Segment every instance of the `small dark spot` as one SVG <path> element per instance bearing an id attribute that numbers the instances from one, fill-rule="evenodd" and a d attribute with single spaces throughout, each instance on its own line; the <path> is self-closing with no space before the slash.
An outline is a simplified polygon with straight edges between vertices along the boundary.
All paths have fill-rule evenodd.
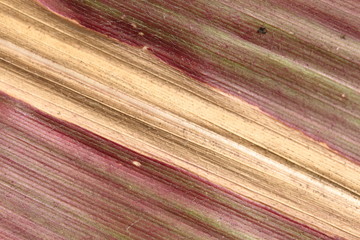
<path id="1" fill-rule="evenodd" d="M 346 35 L 345 34 L 341 35 L 340 39 L 341 38 L 342 39 L 346 39 Z"/>
<path id="2" fill-rule="evenodd" d="M 260 27 L 257 31 L 257 33 L 262 34 L 266 34 L 267 33 L 267 29 L 264 27 Z"/>

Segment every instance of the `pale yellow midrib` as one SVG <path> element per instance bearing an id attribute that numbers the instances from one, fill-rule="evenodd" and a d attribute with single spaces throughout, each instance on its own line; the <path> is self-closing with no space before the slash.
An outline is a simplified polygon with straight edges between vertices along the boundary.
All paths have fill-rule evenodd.
<path id="1" fill-rule="evenodd" d="M 228 131 L 238 135 L 240 137 L 244 138 L 257 144 L 261 146 L 269 146 L 269 142 L 263 141 L 265 140 L 262 141 L 256 138 L 256 136 L 251 136 L 251 134 L 242 132 L 241 129 L 237 129 L 236 127 L 231 125 L 231 123 L 235 120 L 240 122 L 239 120 L 243 119 L 244 124 L 246 120 L 237 115 L 224 110 L 219 109 L 219 107 L 208 103 L 204 102 L 204 100 L 191 95 L 191 94 L 175 87 L 175 86 L 166 85 L 156 86 L 156 81 L 163 82 L 156 79 L 152 79 L 154 78 L 147 75 L 148 79 L 146 79 L 145 74 L 141 73 L 142 74 L 144 75 L 144 79 L 137 80 L 141 82 L 145 79 L 148 81 L 154 81 L 154 83 L 151 83 L 154 89 L 160 89 L 160 91 L 157 91 L 152 94 L 156 95 L 158 96 L 151 96 L 154 98 L 149 98 L 149 95 L 142 94 L 144 95 L 139 94 L 140 90 L 142 89 L 138 88 L 138 92 L 134 91 L 130 91 L 133 90 L 129 86 L 125 89 L 126 85 L 124 86 L 116 85 L 117 90 L 124 91 L 125 96 L 126 95 L 132 95 L 146 99 L 149 101 L 151 99 L 151 103 L 163 108 L 164 109 L 170 109 L 171 111 L 172 112 L 177 114 L 188 119 L 194 119 L 195 116 L 199 116 L 200 112 L 202 114 L 202 118 L 201 120 L 197 120 L 197 123 L 200 124 L 204 125 L 208 127 L 213 127 L 216 129 L 220 127 L 221 128 L 226 129 L 226 131 Z M 216 110 L 215 116 L 213 116 L 212 117 L 208 115 L 210 111 L 209 109 L 206 109 L 206 111 L 193 111 L 191 112 L 192 109 L 184 106 L 182 110 L 172 109 L 171 106 L 163 104 L 161 101 L 162 99 L 156 94 L 161 94 L 162 90 L 164 90 L 165 89 L 170 89 L 178 95 L 184 96 L 188 99 L 193 99 L 197 101 L 194 101 L 202 106 L 206 106 L 211 109 L 215 111 Z M 90 79 L 101 79 L 104 87 L 108 84 L 114 83 L 118 80 L 116 79 L 121 79 L 120 75 L 117 76 L 113 74 L 111 74 L 115 76 L 107 75 L 101 77 L 103 78 L 96 78 L 97 74 L 104 74 L 104 72 L 100 72 L 101 69 L 95 69 L 100 71 L 97 72 L 95 72 L 95 70 L 90 71 L 89 69 L 83 68 L 81 67 L 83 66 L 76 66 L 79 64 L 73 59 L 72 58 L 73 62 L 72 63 L 73 65 L 65 63 L 64 65 L 69 65 L 64 69 L 67 69 L 71 71 L 70 69 L 76 69 L 76 71 L 85 73 L 89 73 L 94 72 Z M 349 164 L 349 166 L 345 167 L 344 166 L 342 172 L 346 170 L 346 171 L 351 170 L 355 171 L 357 173 L 355 167 L 351 168 L 351 163 L 349 163 L 344 159 L 342 159 L 334 154 L 330 152 L 325 148 L 323 147 L 319 148 L 319 147 L 314 145 L 316 144 L 310 140 L 303 137 L 304 142 L 299 145 L 304 145 L 309 144 L 311 145 L 313 149 L 317 149 L 320 158 L 324 156 L 324 154 L 331 156 L 332 163 L 335 164 L 337 160 L 340 164 L 343 163 Z M 245 103 L 240 103 L 239 99 L 237 102 L 241 104 L 239 108 L 247 108 L 249 109 L 246 113 L 250 112 L 254 112 L 254 116 L 265 118 L 265 120 L 261 120 L 265 123 L 269 122 L 269 126 L 270 124 L 275 122 L 259 112 L 257 109 L 253 108 Z M 90 54 L 95 54 L 97 55 L 92 57 L 99 60 L 102 62 L 112 61 L 109 65 L 109 69 L 113 69 L 111 71 L 116 73 L 117 66 L 118 67 L 118 61 L 113 59 L 103 59 L 105 58 L 104 54 L 97 54 L 98 53 L 94 51 Z M 279 152 L 278 155 L 289 158 L 288 156 L 296 158 L 292 160 L 301 164 L 306 164 L 306 161 L 302 162 L 301 163 L 301 159 L 297 159 L 299 155 L 298 152 L 292 153 L 294 154 L 288 153 L 283 153 Z M 156 143 L 147 140 L 147 145 L 149 145 L 149 149 L 143 150 L 145 149 L 140 149 L 138 150 L 148 155 L 153 153 L 154 152 L 154 148 Z M 46 39 L 46 33 L 42 33 L 42 35 L 41 34 L 41 30 L 37 29 L 32 29 L 29 35 L 27 36 L 37 37 L 41 36 L 45 36 L 44 38 Z M 294 137 L 301 137 L 301 134 L 297 133 L 294 131 L 285 127 L 282 127 L 281 131 L 288 132 L 287 134 Z M 87 58 L 80 56 L 85 56 L 83 52 L 75 49 L 70 46 L 68 46 L 74 54 L 74 56 L 79 56 L 79 58 L 86 60 Z M 220 114 L 218 113 L 225 114 L 228 116 L 232 116 L 231 119 L 233 120 L 229 120 L 222 123 L 221 119 L 216 118 L 216 115 Z M 40 55 L 45 55 L 47 59 L 48 58 L 51 58 L 54 52 L 47 56 L 46 55 L 45 51 L 49 50 L 47 49 L 41 49 L 45 47 L 43 45 L 39 45 L 37 51 L 42 54 Z M 147 122 L 156 126 L 159 127 L 158 123 L 155 123 L 154 120 L 145 119 L 140 114 L 136 117 L 142 119 L 142 121 Z M 109 98 L 107 103 L 104 104 L 106 104 L 113 107 L 119 105 L 119 103 L 113 99 Z M 237 160 L 232 155 L 231 157 L 231 152 L 227 151 L 220 151 L 223 156 L 227 156 L 235 161 Z M 26 97 L 22 96 L 24 97 L 19 96 L 19 90 L 13 89 L 11 90 L 7 90 L 12 94 L 19 97 L 26 99 Z M 16 27 L 25 31 L 26 23 L 17 22 Z M 54 40 L 47 44 L 50 45 L 57 46 L 61 45 L 61 41 L 60 43 L 59 40 L 53 39 Z M 130 144 L 133 148 L 141 148 L 138 144 L 140 143 L 135 140 L 138 138 L 134 138 L 132 145 Z M 0 23 L 1 25 L 5 25 L 11 23 L 12 20 L 14 24 L 14 22 L 18 21 L 16 19 L 12 19 L 8 17 L 7 20 L 9 21 Z M 181 137 L 185 137 L 186 136 L 181 136 L 181 134 L 175 131 L 167 130 L 162 126 L 160 127 L 173 134 Z M 74 118 L 74 123 L 75 123 L 86 128 L 86 124 L 81 120 L 75 121 L 75 119 Z M 38 95 L 44 96 L 41 89 L 33 88 L 34 92 L 38 91 Z M 101 135 L 106 135 L 106 133 L 96 129 L 91 130 Z M 132 69 L 129 70 L 127 66 L 122 65 L 122 67 L 126 68 L 127 70 L 122 72 L 125 72 L 122 74 L 129 73 L 134 70 Z M 34 63 L 33 67 L 35 68 L 41 66 L 45 64 L 40 62 L 41 63 Z M 48 107 L 46 107 L 42 106 L 42 110 L 49 111 L 50 111 L 50 113 L 54 114 L 53 110 L 49 110 Z M 162 155 L 169 155 L 169 152 L 165 153 L 160 154 L 160 158 L 166 159 L 167 158 Z M 264 162 L 268 161 L 273 164 L 277 163 L 271 159 L 266 159 L 266 161 L 264 159 L 266 158 L 263 158 Z M 242 149 L 242 151 L 245 151 L 245 154 L 254 154 L 246 151 L 253 151 L 250 149 Z M 135 72 L 132 79 L 140 78 L 138 76 L 139 72 Z M 68 57 L 66 56 L 57 56 L 53 58 L 59 58 L 63 57 L 63 59 L 68 59 Z M 234 142 L 229 140 L 224 146 L 233 144 Z M 16 83 L 17 80 L 10 80 L 8 81 L 13 81 L 14 86 L 18 86 L 15 84 L 20 84 L 18 83 L 20 82 Z M 290 139 L 282 138 L 282 141 L 288 141 L 292 142 Z M 248 192 L 248 196 L 253 197 L 256 199 L 256 195 L 252 195 Z M 66 120 L 72 119 L 69 117 L 64 117 L 64 116 L 60 118 L 62 118 Z M 312 170 L 314 165 L 310 165 L 306 167 Z M 202 173 L 205 177 L 211 178 L 212 177 L 206 176 L 206 171 Z M 186 164 L 182 164 L 183 168 L 189 168 Z M 49 97 L 45 97 L 42 101 L 46 102 Z M 320 167 L 324 168 L 327 166 L 321 166 L 321 164 L 317 163 L 319 168 Z M 176 164 L 180 165 L 182 163 L 178 163 L 184 160 L 178 160 Z M 352 179 L 358 179 L 356 178 L 360 175 L 354 175 Z M 8 28 L 2 26 L 2 31 L 6 30 Z M 171 162 L 172 163 L 176 163 L 176 161 L 172 162 L 171 160 L 171 156 L 170 155 L 170 160 L 166 160 Z M 232 182 L 236 182 L 236 181 L 229 179 L 226 181 Z M 79 77 L 84 79 L 84 75 L 80 74 Z M 196 165 L 195 165 L 192 170 L 196 172 Z M 199 141 L 195 139 L 190 140 L 194 142 L 196 142 L 195 143 Z M 3 87 L 6 86 L 7 83 L 2 82 L 2 84 L 6 84 L 1 86 Z M 114 88 L 113 91 L 108 91 L 111 92 L 118 92 Z M 96 115 L 91 118 L 92 119 L 97 119 Z M 178 156 L 172 156 L 173 159 L 178 158 Z M 201 132 L 199 133 L 205 136 L 206 134 L 202 132 Z M 275 142 L 274 144 L 274 148 L 278 146 Z M 347 186 L 348 187 L 352 185 L 351 183 L 348 183 Z M 210 148 L 213 146 L 206 145 L 206 147 Z M 356 181 L 353 186 L 358 186 Z M 269 134 L 273 134 L 273 132 L 269 130 Z M 301 178 L 302 177 L 306 177 L 306 175 L 301 175 L 300 180 Z M 215 135 L 214 139 L 215 138 L 219 137 L 219 135 Z M 41 44 L 38 42 L 36 42 L 32 44 Z M 40 107 L 41 109 L 41 103 L 37 103 Z M 33 46 L 31 47 L 36 49 L 37 46 Z M 109 79 L 109 82 L 105 82 L 106 79 Z M 99 123 L 94 123 L 94 127 L 97 124 L 101 124 Z M 198 127 L 198 131 L 203 128 Z M 115 137 L 107 136 L 111 139 Z M 238 145 L 232 147 L 236 149 Z M 222 185 L 227 185 L 224 183 L 219 183 Z M 50 66 L 55 66 L 54 64 L 50 64 Z M 6 51 L 6 48 L 1 49 L 5 51 Z M 155 155 L 156 158 L 159 158 L 159 156 Z M 119 109 L 119 107 L 115 107 L 115 109 Z M 120 134 L 118 130 L 116 134 Z M 331 223 L 330 221 L 330 224 L 335 224 L 335 222 Z M 76 113 L 81 115 L 81 112 Z M 264 194 L 259 192 L 259 194 L 265 195 Z M 1 19 L 6 19 L 6 15 L 5 17 Z M 76 86 L 80 89 L 82 88 L 78 86 Z M 158 149 L 156 149 L 160 152 L 162 151 Z M 311 151 L 310 149 L 310 153 L 315 153 Z M 328 163 L 330 160 L 326 161 L 324 161 Z M 203 122 L 206 121 L 210 121 L 210 123 L 208 122 Z M 259 129 L 259 126 L 255 127 Z M 131 134 L 131 131 L 129 131 L 129 134 Z M 299 144 L 295 142 L 296 143 L 291 143 L 294 144 Z M 252 192 L 255 189 L 251 189 Z M 239 189 L 240 194 L 241 192 L 245 190 L 240 191 Z M 253 168 L 257 167 L 258 166 L 254 166 Z M 73 105 L 77 107 L 79 106 L 75 105 Z M 274 151 L 274 149 L 269 150 Z M 11 24 L 7 26 L 11 26 Z M 16 34 L 14 34 L 15 38 Z M 16 42 L 14 38 L 13 40 Z M 138 103 L 140 102 L 138 99 Z M 102 122 L 106 122 L 105 120 Z M 250 124 L 252 123 L 248 123 L 246 124 Z M 260 156 L 258 157 L 262 157 L 264 156 Z M 202 169 L 206 170 L 206 168 Z M 328 170 L 329 172 L 332 170 Z M 278 200 L 278 202 L 282 202 L 280 201 Z M 46 41 L 43 42 L 47 43 Z M 334 165 L 337 166 L 338 168 L 338 165 Z M 6 33 L 9 34 L 9 32 Z M 28 40 L 31 41 L 31 39 Z M 3 44 L 2 47 L 4 47 Z M 257 120 L 260 121 L 260 119 Z M 279 124 L 276 125 L 279 126 Z M 206 128 L 205 131 L 207 131 Z M 150 145 L 153 144 L 153 146 Z M 31 46 L 26 46 L 29 47 Z M 88 65 L 91 66 L 93 65 Z M 70 83 L 73 84 L 75 83 Z M 167 94 L 169 93 L 164 93 Z M 202 109 L 197 109 L 200 110 Z M 185 112 L 188 111 L 190 112 Z M 213 125 L 215 126 L 210 126 Z M 207 134 L 209 133 L 208 131 Z M 331 173 L 330 176 L 331 178 Z M 309 181 L 312 182 L 314 181 Z M 301 211 L 300 209 L 299 212 Z"/>

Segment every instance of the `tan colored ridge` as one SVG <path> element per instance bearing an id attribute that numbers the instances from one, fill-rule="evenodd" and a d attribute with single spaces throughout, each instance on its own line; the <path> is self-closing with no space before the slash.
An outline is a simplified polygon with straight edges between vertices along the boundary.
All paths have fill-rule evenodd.
<path id="1" fill-rule="evenodd" d="M 360 239 L 360 203 L 358 195 L 360 191 L 360 170 L 359 166 L 335 153 L 325 146 L 282 124 L 246 102 L 218 91 L 186 77 L 156 59 L 148 53 L 146 48 L 140 49 L 121 44 L 68 22 L 46 11 L 34 2 L 26 0 L 0 0 L 0 90 L 27 103 L 57 118 L 70 122 L 140 153 L 183 168 L 239 194 L 268 205 L 276 210 L 324 232 L 350 239 Z"/>

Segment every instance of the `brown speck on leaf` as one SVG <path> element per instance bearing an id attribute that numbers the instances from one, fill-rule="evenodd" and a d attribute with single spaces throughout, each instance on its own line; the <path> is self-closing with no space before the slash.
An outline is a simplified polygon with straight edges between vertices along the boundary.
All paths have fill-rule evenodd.
<path id="1" fill-rule="evenodd" d="M 340 39 L 341 38 L 342 39 L 346 39 L 346 35 L 345 34 L 341 35 Z"/>
<path id="2" fill-rule="evenodd" d="M 260 27 L 257 31 L 257 33 L 262 34 L 266 34 L 267 33 L 267 29 L 264 27 Z"/>

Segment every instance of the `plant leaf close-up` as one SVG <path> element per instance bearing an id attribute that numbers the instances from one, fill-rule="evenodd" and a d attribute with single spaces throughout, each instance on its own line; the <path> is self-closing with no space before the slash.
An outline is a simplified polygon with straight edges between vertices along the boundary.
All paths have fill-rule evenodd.
<path id="1" fill-rule="evenodd" d="M 0 239 L 310 239 L 360 239 L 360 2 L 356 0 L 134 0 L 0 0 Z"/>

